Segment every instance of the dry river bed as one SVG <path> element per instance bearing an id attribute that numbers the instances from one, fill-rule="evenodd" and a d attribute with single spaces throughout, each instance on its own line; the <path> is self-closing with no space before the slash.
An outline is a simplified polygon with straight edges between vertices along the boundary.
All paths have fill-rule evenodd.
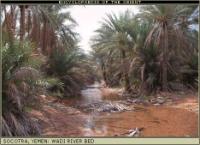
<path id="1" fill-rule="evenodd" d="M 164 93 L 159 95 L 164 97 L 157 97 L 162 101 L 155 101 L 155 97 L 148 102 L 139 101 L 135 99 L 103 100 L 101 96 L 101 91 L 98 89 L 92 89 L 83 91 L 83 98 L 74 99 L 68 100 L 56 101 L 54 97 L 41 97 L 43 105 L 42 109 L 38 110 L 31 110 L 31 116 L 37 119 L 42 129 L 42 136 L 61 137 L 74 137 L 97 136 L 130 136 L 131 130 L 138 129 L 137 136 L 142 137 L 196 137 L 198 134 L 198 100 L 197 93 L 186 92 L 176 93 Z M 161 100 L 165 97 L 165 101 Z"/>

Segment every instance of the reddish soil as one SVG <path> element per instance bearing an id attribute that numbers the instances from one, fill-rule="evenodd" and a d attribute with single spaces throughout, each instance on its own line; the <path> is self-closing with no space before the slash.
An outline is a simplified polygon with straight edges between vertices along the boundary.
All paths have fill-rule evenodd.
<path id="1" fill-rule="evenodd" d="M 135 110 L 134 111 L 130 111 L 118 113 L 110 113 L 112 114 L 105 113 L 95 116 L 89 115 L 84 113 L 79 110 L 69 107 L 65 106 L 58 102 L 54 102 L 58 107 L 47 104 L 53 101 L 53 99 L 43 98 L 44 107 L 41 111 L 32 110 L 31 114 L 37 118 L 41 123 L 42 131 L 44 136 L 71 136 L 75 137 L 80 136 L 121 136 L 129 130 L 137 127 L 142 129 L 140 136 L 145 137 L 198 137 L 198 97 L 194 94 L 188 93 L 186 94 L 180 94 L 180 96 L 172 94 L 165 94 L 169 97 L 173 97 L 172 102 L 167 103 L 163 105 L 157 106 L 149 105 L 151 106 L 134 106 Z"/>
<path id="2" fill-rule="evenodd" d="M 77 110 L 70 107 L 61 108 L 64 106 L 62 104 L 54 102 L 54 104 L 61 106 L 59 109 L 57 107 L 46 104 L 44 104 L 43 109 L 39 111 L 37 110 L 33 110 L 31 111 L 31 115 L 37 118 L 40 124 L 42 131 L 42 136 L 62 137 L 67 136 L 81 136 L 82 134 L 81 126 L 84 126 L 86 119 L 87 116 L 81 113 Z"/>
<path id="3" fill-rule="evenodd" d="M 173 103 L 175 104 L 172 105 L 172 107 L 185 109 L 189 111 L 194 112 L 198 114 L 199 109 L 198 98 L 197 96 L 189 96 L 181 99 L 179 99 Z"/>
<path id="4" fill-rule="evenodd" d="M 163 107 L 161 106 L 157 107 L 151 106 L 153 107 L 146 107 L 139 111 L 133 112 L 126 112 L 119 114 L 113 114 L 112 116 L 105 118 L 104 117 L 100 120 L 99 124 L 104 124 L 106 121 L 107 130 L 106 135 L 111 136 L 114 134 L 118 136 L 122 135 L 126 132 L 131 129 L 138 128 L 143 128 L 142 133 L 141 131 L 141 136 L 146 137 L 174 137 L 193 136 L 191 137 L 197 136 L 198 132 L 198 121 L 197 114 L 183 109 L 171 108 Z"/>

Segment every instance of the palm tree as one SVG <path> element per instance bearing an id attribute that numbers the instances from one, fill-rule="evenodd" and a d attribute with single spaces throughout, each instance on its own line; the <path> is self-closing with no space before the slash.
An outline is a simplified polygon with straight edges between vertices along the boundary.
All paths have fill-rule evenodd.
<path id="1" fill-rule="evenodd" d="M 23 5 L 18 6 L 20 7 L 20 41 L 23 41 L 24 40 L 25 30 L 25 11 L 26 7 L 27 6 Z"/>
<path id="2" fill-rule="evenodd" d="M 187 6 L 177 5 L 151 5 L 147 6 L 142 6 L 141 11 L 143 18 L 148 19 L 152 19 L 153 21 L 153 26 L 146 39 L 146 43 L 145 44 L 147 48 L 149 44 L 153 42 L 155 43 L 157 47 L 161 49 L 161 55 L 162 61 L 161 59 L 162 75 L 162 88 L 165 92 L 166 91 L 168 87 L 168 65 L 170 49 L 171 42 L 172 42 L 174 37 L 178 37 L 176 33 L 175 33 L 178 27 L 177 26 L 177 22 L 178 22 L 180 18 L 185 18 L 190 12 L 191 14 L 191 8 Z"/>
<path id="3" fill-rule="evenodd" d="M 25 110 L 25 107 L 29 106 L 30 108 L 32 102 L 36 102 L 38 93 L 41 87 L 39 87 L 36 82 L 40 76 L 38 71 L 31 66 L 33 65 L 27 63 L 30 58 L 31 52 L 32 54 L 31 47 L 27 42 L 22 43 L 19 41 L 13 41 L 12 45 L 8 40 L 5 45 L 1 48 L 2 52 L 2 63 L 4 64 L 2 67 L 2 78 L 3 82 L 2 87 L 3 88 L 2 95 L 2 110 L 3 108 L 2 117 L 2 136 L 20 136 L 39 135 L 40 131 L 36 122 L 32 120 L 28 114 Z"/>
<path id="4" fill-rule="evenodd" d="M 35 19 L 36 22 L 41 22 L 43 25 L 41 29 L 42 31 L 42 36 L 41 34 L 42 40 L 40 43 L 41 43 L 43 52 L 47 54 L 51 53 L 53 47 L 57 47 L 57 43 L 60 42 L 69 48 L 71 47 L 72 49 L 74 46 L 74 41 L 76 41 L 76 34 L 77 33 L 73 32 L 73 28 L 76 26 L 76 22 L 75 21 L 71 16 L 70 12 L 69 11 L 63 12 L 61 14 L 60 9 L 65 8 L 65 10 L 70 7 L 66 6 L 52 5 L 54 6 L 43 6 L 31 7 L 33 14 L 37 14 L 34 19 Z M 65 25 L 64 22 L 67 21 L 69 22 L 69 25 Z M 40 16 L 38 19 L 38 15 L 40 15 L 42 16 L 42 20 Z M 61 39 L 61 41 L 57 40 L 60 39 Z M 59 38 L 58 36 L 59 34 Z"/>
<path id="5" fill-rule="evenodd" d="M 2 29 L 3 31 L 7 31 L 8 33 L 9 41 L 13 41 L 14 40 L 16 27 L 17 15 L 18 12 L 16 8 L 17 8 L 16 6 L 12 5 L 10 7 L 10 11 L 8 11 L 6 6 L 2 6 L 2 13 L 4 13 L 4 18 L 5 18 L 3 22 L 2 23 Z"/>
<path id="6" fill-rule="evenodd" d="M 73 48 L 75 44 L 74 41 L 77 41 L 77 35 L 74 31 L 73 33 L 73 29 L 76 25 L 76 24 L 75 20 L 71 17 L 70 11 L 62 12 L 59 11 L 63 8 L 68 8 L 68 6 L 61 6 L 57 5 L 49 6 L 42 6 L 44 5 L 39 6 L 35 6 L 19 5 L 19 7 L 14 6 L 10 6 L 10 10 L 5 8 L 9 7 L 7 6 L 3 7 L 3 11 L 5 15 L 5 20 L 2 24 L 3 28 L 6 28 L 9 33 L 8 32 L 8 37 L 10 37 L 10 40 L 14 39 L 17 19 L 18 14 L 19 16 L 19 35 L 20 41 L 24 41 L 26 32 L 28 33 L 27 38 L 30 38 L 36 45 L 37 46 L 43 48 L 45 54 L 46 52 L 50 53 L 51 49 L 53 49 L 53 47 L 56 47 L 58 39 L 60 39 L 63 44 L 69 48 Z M 68 21 L 70 23 L 68 25 L 64 24 L 65 21 Z"/>
<path id="7" fill-rule="evenodd" d="M 77 53 L 73 51 L 79 51 L 76 47 L 77 43 L 76 41 L 76 36 L 71 29 L 74 26 L 64 26 L 64 21 L 67 20 L 73 21 L 73 19 L 69 17 L 70 13 L 64 17 L 62 13 L 61 15 L 58 10 L 54 13 L 53 11 L 46 13 L 46 9 L 45 6 L 20 6 L 17 10 L 13 7 L 9 10 L 5 8 L 4 11 L 6 16 L 4 22 L 2 22 L 3 27 L 4 25 L 4 39 L 2 51 L 3 63 L 4 63 L 2 75 L 3 75 L 3 101 L 2 126 L 3 132 L 1 133 L 5 136 L 22 136 L 35 135 L 40 133 L 38 128 L 34 121 L 31 120 L 26 111 L 25 108 L 35 102 L 37 94 L 42 87 L 38 87 L 39 72 L 35 67 L 39 65 L 32 62 L 32 52 L 31 48 L 35 45 L 30 45 L 28 40 L 30 39 L 35 42 L 40 44 L 43 40 L 38 41 L 39 39 L 37 38 L 44 22 L 43 15 L 46 19 L 47 23 L 47 29 L 49 33 L 45 33 L 46 40 L 46 45 L 55 47 L 60 53 L 58 54 L 62 54 L 62 49 L 68 49 L 69 53 L 65 53 L 61 58 L 64 63 L 65 68 L 61 64 L 60 68 L 66 69 L 64 71 L 68 70 L 67 67 L 73 69 L 69 71 L 71 72 L 67 71 L 68 75 L 66 75 L 66 83 L 70 86 L 65 88 L 74 93 L 75 91 L 83 81 L 81 74 L 74 73 L 74 65 L 74 61 L 76 61 L 75 65 L 77 65 L 79 56 L 75 57 L 71 54 Z M 14 14 L 15 11 L 19 16 L 20 14 L 19 21 L 20 27 L 19 25 L 20 36 L 19 40 L 15 36 L 14 29 L 16 25 L 16 17 Z M 12 40 L 5 38 L 7 36 L 6 31 L 8 31 L 9 35 L 12 36 Z M 48 39 L 47 35 L 54 35 L 56 42 L 51 40 L 55 39 L 52 37 L 48 37 L 52 39 Z M 26 37 L 25 32 L 30 32 L 31 36 Z M 74 89 L 70 89 L 71 85 Z M 66 38 L 66 43 L 63 42 Z M 34 32 L 37 35 L 33 35 Z M 47 59 L 51 59 L 50 57 Z M 40 63 L 38 68 L 40 67 Z"/>
<path id="8" fill-rule="evenodd" d="M 108 51 L 108 53 L 110 56 L 117 55 L 119 56 L 121 61 L 120 64 L 121 69 L 120 70 L 123 75 L 124 85 L 126 91 L 129 92 L 130 92 L 131 87 L 128 73 L 127 72 L 129 65 L 128 60 L 127 62 L 128 51 L 133 47 L 133 43 L 134 43 L 128 32 L 130 24 L 133 20 L 133 17 L 129 11 L 125 11 L 127 12 L 125 14 L 121 14 L 117 17 L 115 14 L 109 15 L 107 15 L 107 19 L 105 19 L 103 20 L 101 28 L 96 31 L 97 32 L 97 36 L 96 38 L 92 40 L 94 44 L 93 47 L 97 47 L 99 49 L 103 49 L 106 51 Z"/>

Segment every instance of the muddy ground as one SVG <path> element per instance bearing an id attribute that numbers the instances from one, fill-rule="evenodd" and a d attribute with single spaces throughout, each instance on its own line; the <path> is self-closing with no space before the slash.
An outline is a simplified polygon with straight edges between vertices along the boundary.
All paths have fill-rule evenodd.
<path id="1" fill-rule="evenodd" d="M 83 107 L 77 107 L 76 102 L 74 105 L 73 101 L 66 100 L 58 101 L 53 97 L 42 97 L 42 108 L 38 110 L 31 110 L 31 116 L 37 119 L 40 124 L 42 131 L 42 136 L 65 137 L 69 137 L 98 136 L 126 136 L 130 133 L 129 130 L 137 128 L 141 130 L 138 136 L 143 137 L 196 137 L 198 134 L 198 100 L 197 93 L 191 92 L 178 92 L 174 93 L 162 93 L 159 95 L 161 99 L 166 98 L 164 102 L 160 103 L 151 101 L 154 99 L 149 99 L 149 102 L 145 101 L 145 102 L 130 101 L 130 98 L 122 101 L 118 101 L 116 102 L 123 104 L 130 109 L 111 111 L 99 111 L 95 108 L 95 104 L 91 110 L 85 111 Z M 109 101 L 113 104 L 117 101 Z M 84 108 L 89 108 L 86 104 Z"/>

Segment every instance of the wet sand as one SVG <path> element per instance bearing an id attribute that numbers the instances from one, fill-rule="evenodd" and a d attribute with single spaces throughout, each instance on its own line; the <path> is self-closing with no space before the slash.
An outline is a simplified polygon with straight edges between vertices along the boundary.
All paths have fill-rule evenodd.
<path id="1" fill-rule="evenodd" d="M 102 113 L 92 112 L 86 113 L 79 109 L 71 107 L 77 103 L 83 103 L 87 102 L 90 103 L 95 102 L 102 101 L 100 95 L 95 99 L 96 93 L 100 91 L 98 89 L 94 90 L 91 89 L 84 92 L 85 96 L 81 99 L 75 100 L 65 100 L 61 102 L 57 102 L 51 103 L 55 99 L 50 99 L 46 98 L 46 102 L 44 99 L 44 105 L 43 109 L 39 111 L 35 110 L 32 110 L 31 114 L 38 119 L 42 128 L 42 136 L 76 137 L 91 136 L 125 136 L 125 133 L 131 129 L 138 128 L 143 128 L 140 134 L 140 137 L 197 137 L 198 133 L 198 103 L 197 96 L 191 96 L 186 95 L 180 99 L 177 99 L 171 104 L 156 106 L 132 105 L 133 109 L 132 111 L 116 112 L 115 113 L 101 112 Z"/>

